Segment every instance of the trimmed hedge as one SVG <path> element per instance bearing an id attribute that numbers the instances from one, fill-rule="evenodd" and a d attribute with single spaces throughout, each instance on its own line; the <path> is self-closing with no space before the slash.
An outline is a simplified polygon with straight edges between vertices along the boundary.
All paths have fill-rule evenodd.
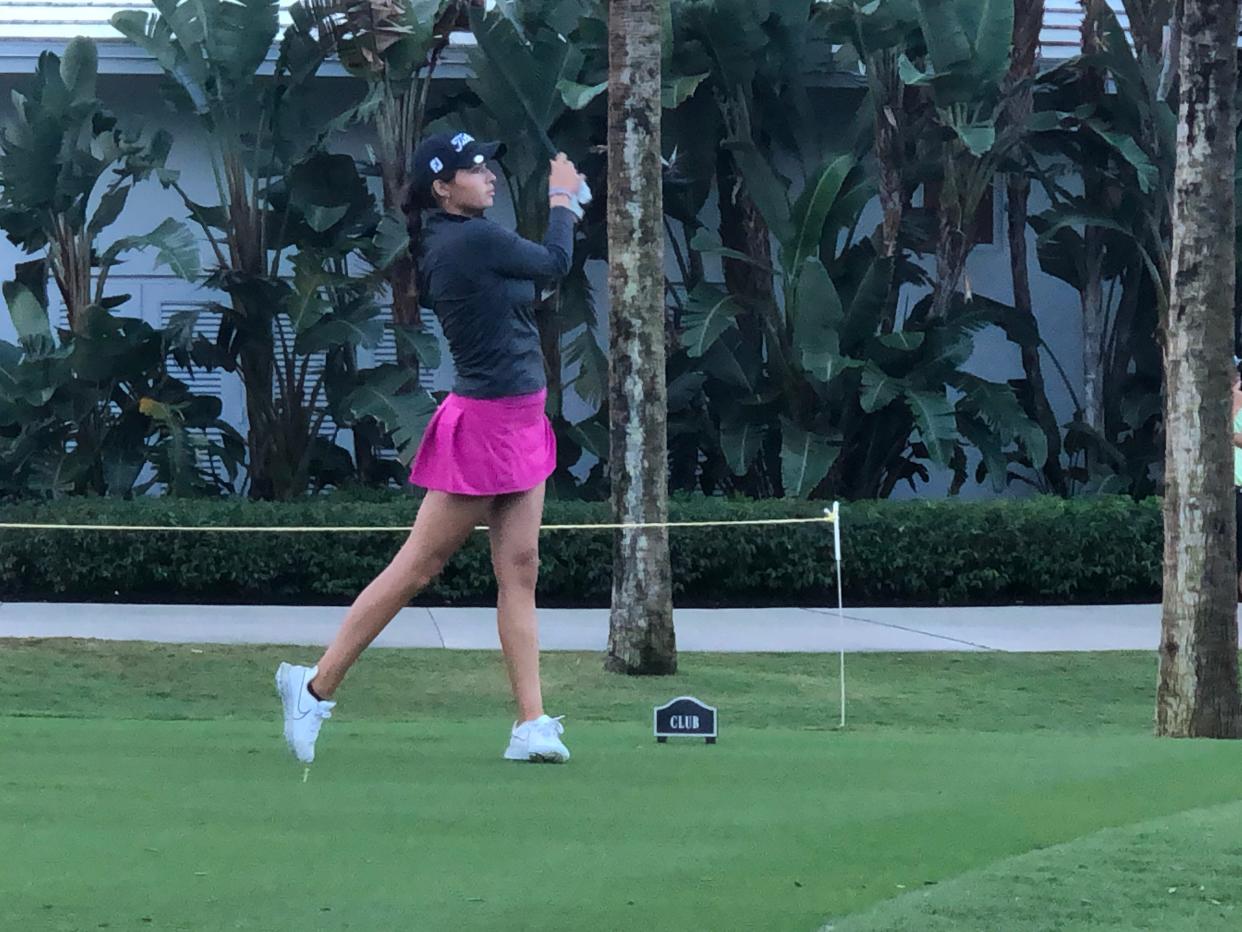
<path id="1" fill-rule="evenodd" d="M 859 502 L 842 506 L 844 592 L 847 605 L 954 605 L 1157 601 L 1161 582 L 1162 523 L 1159 501 L 1106 497 L 1071 500 L 1043 497 L 1028 500 Z M 382 569 L 404 538 L 402 533 L 255 534 L 0 530 L 0 600 L 309 604 L 347 604 Z M 676 529 L 670 536 L 676 602 L 682 606 L 836 605 L 830 525 Z M 227 500 L 149 499 L 131 502 L 91 499 L 5 505 L 0 513 L 7 522 L 217 526 L 409 526 L 419 502 L 413 494 L 331 496 L 283 504 Z M 542 537 L 540 600 L 546 606 L 607 606 L 610 596 L 612 534 L 598 531 L 550 531 Z M 476 533 L 418 604 L 488 605 L 495 599 L 485 535 Z M 820 515 L 823 503 L 699 499 L 672 502 L 672 520 L 747 519 Z M 604 503 L 548 502 L 544 523 L 596 523 L 611 520 Z"/>

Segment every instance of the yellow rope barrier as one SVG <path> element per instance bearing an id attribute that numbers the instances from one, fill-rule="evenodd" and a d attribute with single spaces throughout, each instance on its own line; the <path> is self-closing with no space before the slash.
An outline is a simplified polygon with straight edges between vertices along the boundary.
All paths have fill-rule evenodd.
<path id="1" fill-rule="evenodd" d="M 0 530 L 50 530 L 83 531 L 203 533 L 384 533 L 409 532 L 410 525 L 391 526 L 168 526 L 0 522 Z M 748 519 L 729 521 L 695 521 L 635 523 L 572 524 L 541 525 L 541 531 L 582 531 L 759 526 L 836 523 L 839 515 L 835 509 L 817 517 L 770 519 Z M 487 526 L 476 526 L 475 531 L 488 530 Z"/>

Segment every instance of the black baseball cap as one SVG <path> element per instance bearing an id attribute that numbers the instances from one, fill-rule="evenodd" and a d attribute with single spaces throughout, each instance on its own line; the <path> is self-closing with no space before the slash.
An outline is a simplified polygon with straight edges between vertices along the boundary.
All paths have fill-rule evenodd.
<path id="1" fill-rule="evenodd" d="M 436 180 L 451 180 L 458 170 L 472 167 L 503 155 L 506 147 L 500 142 L 478 142 L 466 132 L 436 134 L 423 139 L 414 152 L 411 190 L 411 200 L 416 206 L 431 207 L 436 203 L 432 193 L 432 183 Z"/>

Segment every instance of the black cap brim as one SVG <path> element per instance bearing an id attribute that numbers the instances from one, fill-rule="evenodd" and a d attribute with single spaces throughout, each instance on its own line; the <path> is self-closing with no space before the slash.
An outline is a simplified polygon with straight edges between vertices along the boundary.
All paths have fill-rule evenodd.
<path id="1" fill-rule="evenodd" d="M 482 155 L 489 160 L 502 158 L 505 153 L 506 149 L 504 144 L 500 142 L 486 142 L 484 143 L 475 143 L 472 147 L 474 151 Z"/>

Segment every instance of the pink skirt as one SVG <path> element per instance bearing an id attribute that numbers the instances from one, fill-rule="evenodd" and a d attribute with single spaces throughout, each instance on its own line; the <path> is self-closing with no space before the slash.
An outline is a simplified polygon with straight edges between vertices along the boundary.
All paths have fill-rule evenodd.
<path id="1" fill-rule="evenodd" d="M 531 394 L 491 399 L 476 399 L 449 393 L 429 422 L 412 465 L 409 482 L 427 489 L 464 495 L 489 496 L 525 491 L 537 487 L 556 470 L 556 440 L 551 424 L 545 413 L 546 389 Z"/>

